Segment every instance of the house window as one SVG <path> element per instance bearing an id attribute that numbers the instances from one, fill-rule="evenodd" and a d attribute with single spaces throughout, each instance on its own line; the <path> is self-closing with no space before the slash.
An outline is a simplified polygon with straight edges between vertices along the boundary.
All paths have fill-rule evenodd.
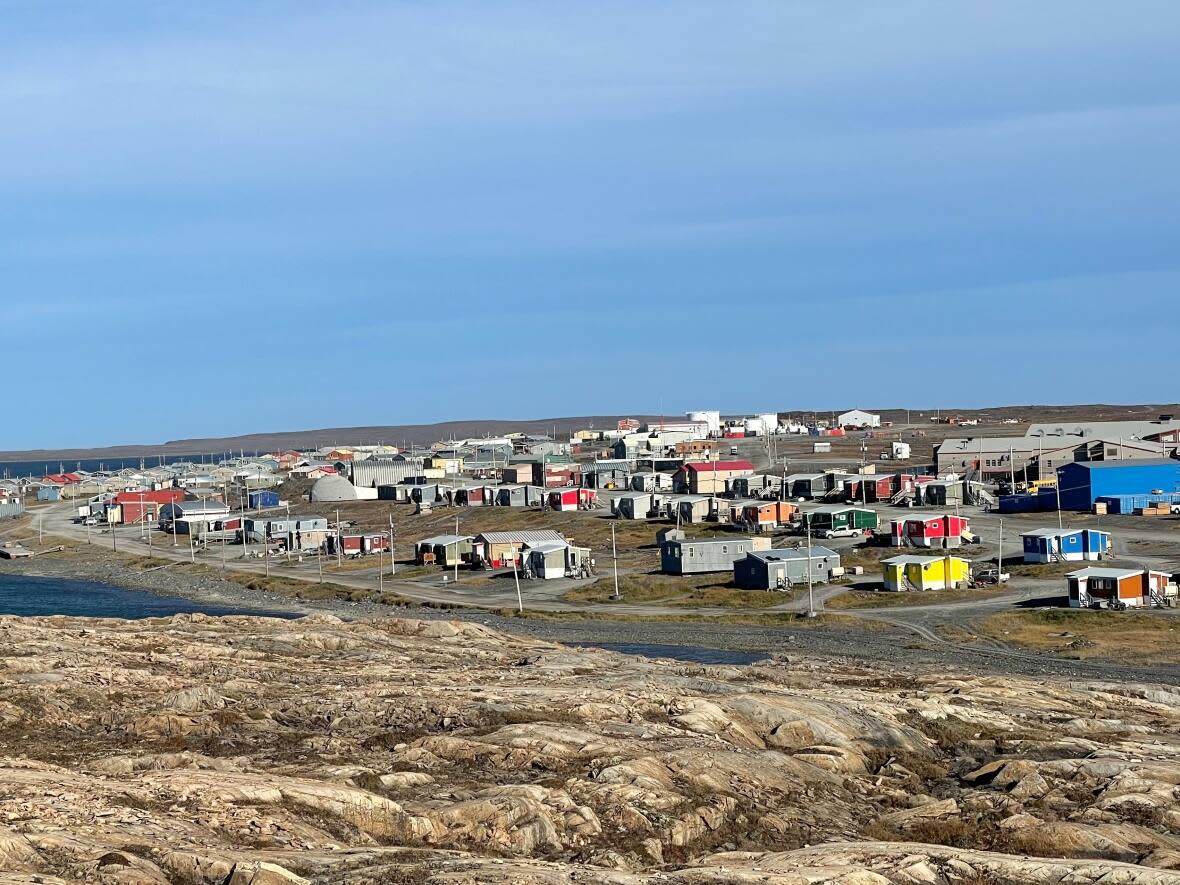
<path id="1" fill-rule="evenodd" d="M 723 544 L 722 549 L 722 553 L 728 553 L 728 546 Z"/>

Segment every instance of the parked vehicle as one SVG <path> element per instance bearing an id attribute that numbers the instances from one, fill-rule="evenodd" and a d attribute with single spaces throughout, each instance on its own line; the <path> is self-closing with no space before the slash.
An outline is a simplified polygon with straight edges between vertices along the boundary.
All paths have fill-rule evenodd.
<path id="1" fill-rule="evenodd" d="M 824 532 L 822 537 L 826 539 L 849 537 L 853 538 L 860 537 L 863 533 L 863 529 L 851 528 L 839 528 L 837 529 L 829 529 Z"/>
<path id="2" fill-rule="evenodd" d="M 80 523 L 85 526 L 94 526 L 98 525 L 98 521 L 96 517 L 91 516 L 84 518 Z"/>
<path id="3" fill-rule="evenodd" d="M 972 581 L 972 587 L 978 587 L 993 586 L 1007 582 L 1010 578 L 1010 574 L 1001 572 L 996 568 L 985 568 L 974 575 Z"/>

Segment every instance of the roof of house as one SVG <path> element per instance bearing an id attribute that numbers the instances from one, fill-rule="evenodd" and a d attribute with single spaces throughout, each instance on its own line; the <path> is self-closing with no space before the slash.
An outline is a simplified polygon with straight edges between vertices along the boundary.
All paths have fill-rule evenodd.
<path id="1" fill-rule="evenodd" d="M 1089 567 L 1068 573 L 1067 577 L 1072 578 L 1088 578 L 1092 577 L 1101 578 L 1123 578 L 1143 574 L 1144 569 L 1140 568 Z"/>
<path id="2" fill-rule="evenodd" d="M 917 512 L 919 513 L 909 513 L 902 516 L 894 517 L 892 522 L 903 522 L 918 521 L 927 522 L 937 520 L 946 519 L 954 515 L 952 514 L 926 513 Z"/>
<path id="3" fill-rule="evenodd" d="M 820 514 L 831 514 L 840 513 L 853 510 L 867 510 L 867 508 L 846 504 L 828 504 L 815 507 L 805 512 L 805 515 Z"/>
<path id="4" fill-rule="evenodd" d="M 1086 531 L 1090 531 L 1108 535 L 1110 532 L 1089 528 L 1041 528 L 1020 533 L 1022 537 L 1056 537 L 1075 534 Z"/>
<path id="5" fill-rule="evenodd" d="M 570 545 L 563 540 L 561 541 L 544 541 L 533 543 L 526 543 L 525 547 L 530 551 L 535 551 L 544 554 L 556 552 L 567 549 Z"/>
<path id="6" fill-rule="evenodd" d="M 732 471 L 745 470 L 753 471 L 754 467 L 752 463 L 746 460 L 728 460 L 726 461 L 687 462 L 683 465 L 686 470 L 697 472 Z"/>
<path id="7" fill-rule="evenodd" d="M 699 538 L 692 538 L 676 537 L 668 539 L 668 543 L 677 543 L 685 545 L 722 545 L 734 543 L 748 543 L 753 541 L 748 537 Z"/>
<path id="8" fill-rule="evenodd" d="M 432 546 L 448 546 L 465 541 L 474 540 L 473 536 L 466 535 L 445 534 L 422 539 L 416 542 L 417 546 L 428 544 Z"/>
<path id="9" fill-rule="evenodd" d="M 485 532 L 478 535 L 475 540 L 493 544 L 508 543 L 535 544 L 545 541 L 565 541 L 561 533 L 554 530 L 521 530 L 513 531 Z"/>
<path id="10" fill-rule="evenodd" d="M 960 557 L 950 556 L 924 556 L 918 555 L 906 554 L 880 560 L 884 564 L 928 564 L 948 559 L 957 560 L 962 562 L 966 561 Z"/>
<path id="11" fill-rule="evenodd" d="M 810 556 L 806 547 L 786 548 L 747 552 L 747 558 L 755 558 L 767 562 L 806 559 Z M 816 545 L 811 548 L 810 559 L 819 559 L 839 556 L 836 552 L 828 548 Z"/>

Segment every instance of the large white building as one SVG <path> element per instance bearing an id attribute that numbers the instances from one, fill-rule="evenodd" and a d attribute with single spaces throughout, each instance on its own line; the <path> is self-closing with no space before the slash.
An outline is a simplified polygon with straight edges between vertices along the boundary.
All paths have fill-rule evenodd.
<path id="1" fill-rule="evenodd" d="M 880 415 L 857 409 L 853 409 L 838 416 L 837 422 L 839 426 L 844 427 L 850 426 L 875 428 L 881 426 L 881 420 Z"/>

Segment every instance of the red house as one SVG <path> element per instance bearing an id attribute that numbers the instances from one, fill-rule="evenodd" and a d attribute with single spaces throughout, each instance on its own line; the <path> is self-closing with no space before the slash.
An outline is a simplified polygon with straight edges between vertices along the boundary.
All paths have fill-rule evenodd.
<path id="1" fill-rule="evenodd" d="M 849 501 L 870 502 L 885 501 L 889 500 L 898 488 L 899 478 L 895 474 L 861 475 L 844 481 L 844 490 Z"/>
<path id="2" fill-rule="evenodd" d="M 597 502 L 597 494 L 593 489 L 581 488 L 564 488 L 548 492 L 548 505 L 551 509 L 559 511 L 570 511 L 589 508 Z"/>
<path id="3" fill-rule="evenodd" d="M 893 520 L 891 526 L 891 545 L 901 547 L 908 546 L 947 549 L 961 546 L 963 534 L 969 531 L 969 521 L 967 517 L 951 515 L 921 514 L 911 514 Z"/>
<path id="4" fill-rule="evenodd" d="M 168 490 L 133 492 L 121 492 L 114 496 L 114 503 L 118 505 L 119 521 L 123 524 L 138 524 L 157 521 L 160 509 L 167 504 L 174 504 L 184 500 L 186 494 L 180 489 L 168 489 Z"/>

